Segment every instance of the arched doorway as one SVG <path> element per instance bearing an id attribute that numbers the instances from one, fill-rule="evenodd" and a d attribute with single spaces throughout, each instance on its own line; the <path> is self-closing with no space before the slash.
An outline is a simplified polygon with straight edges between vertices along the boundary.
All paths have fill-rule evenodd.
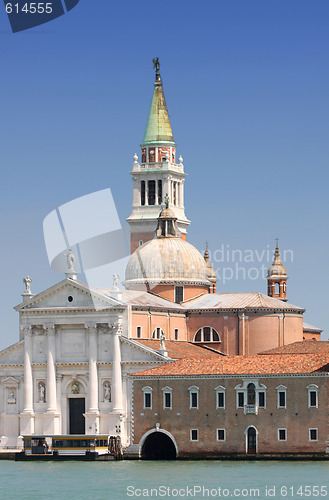
<path id="1" fill-rule="evenodd" d="M 176 458 L 176 447 L 173 441 L 169 435 L 161 431 L 155 431 L 148 434 L 145 439 L 142 445 L 141 452 L 141 458 L 147 460 L 172 460 Z"/>
<path id="2" fill-rule="evenodd" d="M 246 453 L 252 455 L 257 453 L 257 431 L 255 427 L 251 426 L 250 428 L 249 426 L 246 432 Z"/>

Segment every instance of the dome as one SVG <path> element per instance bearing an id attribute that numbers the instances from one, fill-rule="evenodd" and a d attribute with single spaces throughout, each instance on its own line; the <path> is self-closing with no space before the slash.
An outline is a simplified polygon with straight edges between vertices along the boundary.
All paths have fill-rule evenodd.
<path id="1" fill-rule="evenodd" d="M 194 246 L 180 238 L 174 237 L 166 237 L 162 238 L 156 238 L 142 245 L 131 255 L 126 269 L 125 284 L 126 288 L 132 288 L 134 285 L 147 284 L 154 286 L 158 284 L 172 284 L 209 286 L 208 271 L 205 261 L 201 254 Z"/>
<path id="2" fill-rule="evenodd" d="M 278 245 L 278 241 L 277 243 L 274 258 L 273 264 L 268 268 L 268 273 L 267 278 L 283 277 L 287 277 L 287 271 L 285 267 L 283 265 L 281 261 L 279 249 Z"/>

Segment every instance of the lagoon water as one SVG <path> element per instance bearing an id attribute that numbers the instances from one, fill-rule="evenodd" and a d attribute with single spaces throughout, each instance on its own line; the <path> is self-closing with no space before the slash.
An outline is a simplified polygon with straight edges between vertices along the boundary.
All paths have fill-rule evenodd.
<path id="1" fill-rule="evenodd" d="M 65 500 L 101 500 L 106 499 L 117 500 L 133 498 L 247 498 L 274 499 L 329 498 L 329 462 L 299 462 L 189 461 L 158 461 L 88 462 L 26 462 L 0 461 L 0 500 L 56 499 Z"/>

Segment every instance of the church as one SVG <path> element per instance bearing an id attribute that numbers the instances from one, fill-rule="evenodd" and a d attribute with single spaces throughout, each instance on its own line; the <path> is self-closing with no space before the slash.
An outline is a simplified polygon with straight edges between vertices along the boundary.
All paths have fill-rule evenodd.
<path id="1" fill-rule="evenodd" d="M 133 182 L 132 211 L 128 218 L 131 253 L 122 285 L 119 289 L 117 274 L 107 288 L 91 287 L 79 280 L 74 267 L 77 256 L 68 247 L 66 256 L 67 266 L 65 279 L 43 291 L 33 295 L 30 277 L 24 278 L 25 288 L 23 300 L 15 309 L 19 315 L 19 341 L 0 352 L 0 405 L 0 449 L 20 447 L 21 436 L 84 434 L 88 435 L 103 434 L 120 436 L 123 448 L 137 447 L 132 434 L 141 414 L 133 411 L 132 374 L 154 369 L 162 376 L 172 366 L 197 360 L 204 366 L 214 363 L 219 366 L 229 358 L 252 355 L 312 339 L 320 341 L 321 329 L 303 323 L 304 308 L 290 304 L 287 300 L 287 271 L 281 260 L 278 243 L 267 277 L 267 293 L 228 293 L 216 289 L 217 279 L 210 262 L 208 248 L 203 255 L 187 241 L 187 230 L 190 223 L 185 214 L 184 193 L 186 175 L 182 156 L 177 157 L 175 144 L 164 94 L 159 61 L 155 60 L 155 79 L 153 95 L 139 158 L 135 153 L 131 173 Z"/>

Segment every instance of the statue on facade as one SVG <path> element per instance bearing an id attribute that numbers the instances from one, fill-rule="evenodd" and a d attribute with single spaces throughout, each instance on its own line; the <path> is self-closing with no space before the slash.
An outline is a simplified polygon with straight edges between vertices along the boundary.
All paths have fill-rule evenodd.
<path id="1" fill-rule="evenodd" d="M 169 207 L 170 198 L 169 197 L 167 192 L 164 198 L 165 206 L 167 210 Z"/>
<path id="2" fill-rule="evenodd" d="M 67 263 L 67 270 L 71 272 L 74 272 L 74 269 L 75 257 L 71 249 L 69 249 L 68 253 L 63 255 L 66 257 Z"/>
<path id="3" fill-rule="evenodd" d="M 27 294 L 31 294 L 31 287 L 32 279 L 28 276 L 24 278 L 23 277 L 23 282 L 25 285 L 26 289 L 24 293 Z"/>
<path id="4" fill-rule="evenodd" d="M 161 329 L 160 338 L 160 350 L 164 350 L 166 349 L 165 344 L 165 335 L 163 331 Z"/>
<path id="5" fill-rule="evenodd" d="M 112 402 L 111 401 L 111 385 L 109 381 L 105 381 L 103 384 L 104 394 L 104 401 Z"/>
<path id="6" fill-rule="evenodd" d="M 114 290 L 118 290 L 118 284 L 120 276 L 118 274 L 114 273 L 113 276 L 113 288 Z"/>
<path id="7" fill-rule="evenodd" d="M 45 384 L 43 383 L 39 383 L 39 401 L 40 403 L 44 403 L 46 401 L 45 394 Z"/>

